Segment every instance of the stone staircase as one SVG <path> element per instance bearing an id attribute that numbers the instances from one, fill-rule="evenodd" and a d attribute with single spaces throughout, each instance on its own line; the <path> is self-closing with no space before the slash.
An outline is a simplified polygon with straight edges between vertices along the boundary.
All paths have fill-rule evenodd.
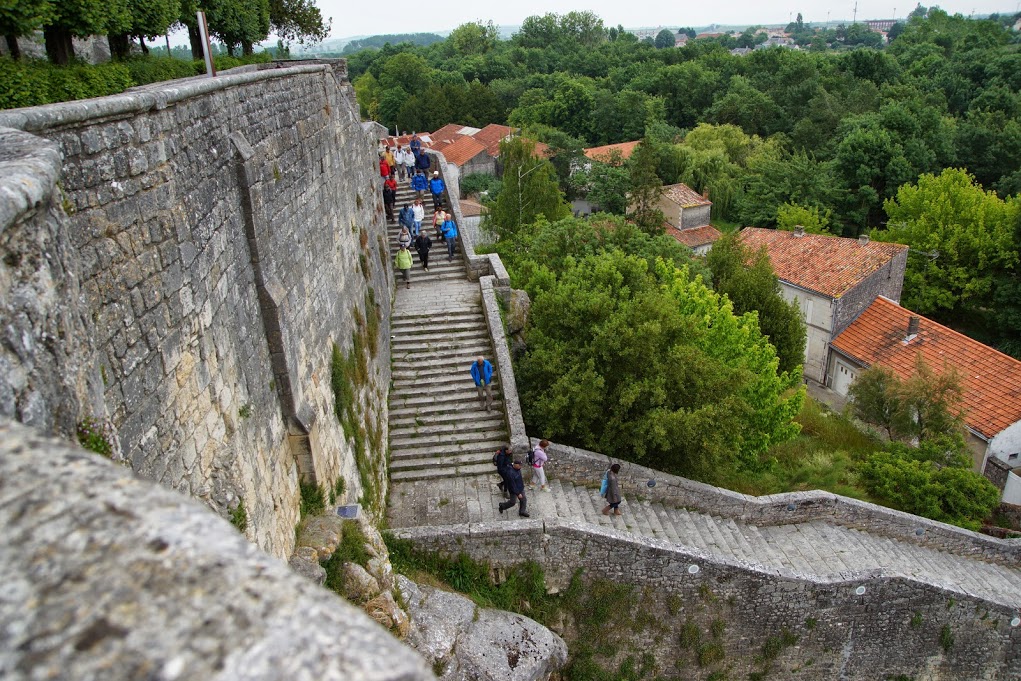
<path id="1" fill-rule="evenodd" d="M 531 490 L 527 491 L 531 519 L 554 518 L 592 524 L 705 552 L 714 558 L 738 561 L 772 571 L 782 568 L 806 577 L 819 579 L 846 578 L 852 573 L 882 568 L 888 576 L 896 575 L 975 596 L 1016 608 L 1021 607 L 1021 570 L 897 540 L 821 520 L 787 525 L 761 526 L 642 500 L 623 499 L 620 516 L 605 516 L 600 512 L 605 505 L 594 483 L 589 487 L 552 479 L 548 491 Z M 490 463 L 490 476 L 454 481 L 424 481 L 402 490 L 404 496 L 394 505 L 401 513 L 391 513 L 391 527 L 439 526 L 475 522 L 518 521 L 517 513 L 498 514 L 497 505 L 502 499 L 496 487 L 497 477 Z"/>
<path id="2" fill-rule="evenodd" d="M 492 473 L 492 453 L 508 440 L 498 375 L 493 378 L 493 410 L 485 411 L 480 405 L 469 372 L 471 362 L 481 355 L 493 361 L 493 349 L 483 313 L 479 285 L 468 280 L 460 253 L 448 262 L 445 244 L 432 234 L 432 201 L 427 192 L 424 228 L 434 240 L 426 273 L 413 249 L 412 287 L 406 289 L 398 272 L 394 272 L 398 283 L 392 319 L 392 383 L 389 404 L 392 498 L 401 496 L 401 483 L 419 480 L 432 480 Z M 397 211 L 415 198 L 406 182 L 399 185 Z M 391 258 L 396 251 L 399 228 L 394 221 L 389 227 Z"/>

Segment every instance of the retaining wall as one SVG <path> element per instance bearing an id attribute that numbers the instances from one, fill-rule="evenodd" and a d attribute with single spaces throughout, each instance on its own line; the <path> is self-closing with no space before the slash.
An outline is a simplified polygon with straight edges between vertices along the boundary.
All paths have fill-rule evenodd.
<path id="1" fill-rule="evenodd" d="M 385 442 L 391 275 L 374 166 L 374 142 L 362 130 L 343 60 L 262 66 L 220 76 L 159 83 L 117 96 L 0 113 L 0 132 L 0 158 L 19 171 L 0 173 L 1 286 L 24 295 L 5 295 L 0 328 L 16 329 L 0 357 L 10 381 L 0 385 L 0 413 L 67 435 L 85 415 L 110 418 L 121 452 L 138 474 L 201 499 L 223 515 L 243 499 L 249 515 L 249 538 L 279 557 L 291 553 L 298 514 L 299 478 L 329 486 L 342 475 L 353 499 L 361 492 L 353 448 L 334 416 L 330 374 L 332 344 L 349 351 L 355 334 L 377 305 L 383 328 L 358 397 L 363 428 Z M 368 455 L 382 461 L 384 445 Z M 385 471 L 376 481 L 385 497 Z"/>
<path id="2" fill-rule="evenodd" d="M 1021 627 L 1011 627 L 1012 611 L 969 596 L 875 571 L 853 573 L 836 580 L 808 580 L 788 570 L 767 570 L 741 562 L 717 559 L 655 539 L 642 538 L 583 523 L 522 520 L 431 528 L 407 528 L 394 532 L 422 549 L 452 556 L 463 553 L 501 569 L 532 560 L 544 569 L 549 589 L 564 590 L 579 569 L 585 580 L 598 578 L 633 587 L 636 625 L 624 633 L 613 629 L 619 613 L 610 612 L 605 623 L 606 636 L 620 652 L 616 658 L 639 651 L 654 656 L 658 673 L 672 678 L 705 679 L 724 671 L 726 678 L 749 678 L 748 674 L 767 672 L 758 678 L 872 681 L 902 676 L 922 681 L 969 679 L 1016 679 L 1021 675 Z M 703 646 L 719 644 L 711 659 Z M 766 651 L 772 649 L 776 656 L 769 665 Z M 692 643 L 692 631 L 697 632 L 698 643 Z"/>

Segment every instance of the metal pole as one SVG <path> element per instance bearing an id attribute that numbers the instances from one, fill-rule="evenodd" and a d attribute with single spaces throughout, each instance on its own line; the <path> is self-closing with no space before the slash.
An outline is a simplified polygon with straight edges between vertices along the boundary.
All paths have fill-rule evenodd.
<path id="1" fill-rule="evenodd" d="M 197 11 L 196 14 L 198 22 L 198 27 L 202 44 L 204 59 L 206 67 L 206 72 L 209 77 L 216 77 L 215 66 L 213 62 L 209 37 L 208 27 L 206 21 L 205 13 L 202 11 Z"/>

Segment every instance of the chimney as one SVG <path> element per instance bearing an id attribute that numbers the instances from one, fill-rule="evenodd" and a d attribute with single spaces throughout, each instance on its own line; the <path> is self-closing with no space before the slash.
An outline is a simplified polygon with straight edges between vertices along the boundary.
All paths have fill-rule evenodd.
<path id="1" fill-rule="evenodd" d="M 907 334 L 908 338 L 914 337 L 919 332 L 920 317 L 916 315 L 911 315 L 908 321 L 908 325 Z"/>
<path id="2" fill-rule="evenodd" d="M 863 246 L 868 244 L 870 242 L 870 238 L 868 234 L 861 234 L 858 238 L 858 243 Z"/>
<path id="3" fill-rule="evenodd" d="M 805 234 L 805 228 L 800 225 L 796 225 L 793 232 L 793 237 L 803 237 Z"/>

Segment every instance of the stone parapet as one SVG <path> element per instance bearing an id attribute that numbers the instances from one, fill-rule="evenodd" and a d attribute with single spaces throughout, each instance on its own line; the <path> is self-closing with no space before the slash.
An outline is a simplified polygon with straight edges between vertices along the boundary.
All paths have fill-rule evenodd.
<path id="1" fill-rule="evenodd" d="M 656 501 L 675 507 L 688 509 L 762 526 L 794 524 L 819 519 L 964 556 L 972 556 L 1009 566 L 1021 564 L 1021 542 L 994 538 L 947 524 L 843 496 L 821 491 L 794 492 L 757 497 L 743 494 L 665 473 L 630 462 L 552 442 L 547 451 L 551 458 L 546 467 L 549 474 L 578 484 L 597 486 L 607 468 L 615 462 L 621 465 L 619 477 L 622 492 L 625 496 Z"/>

